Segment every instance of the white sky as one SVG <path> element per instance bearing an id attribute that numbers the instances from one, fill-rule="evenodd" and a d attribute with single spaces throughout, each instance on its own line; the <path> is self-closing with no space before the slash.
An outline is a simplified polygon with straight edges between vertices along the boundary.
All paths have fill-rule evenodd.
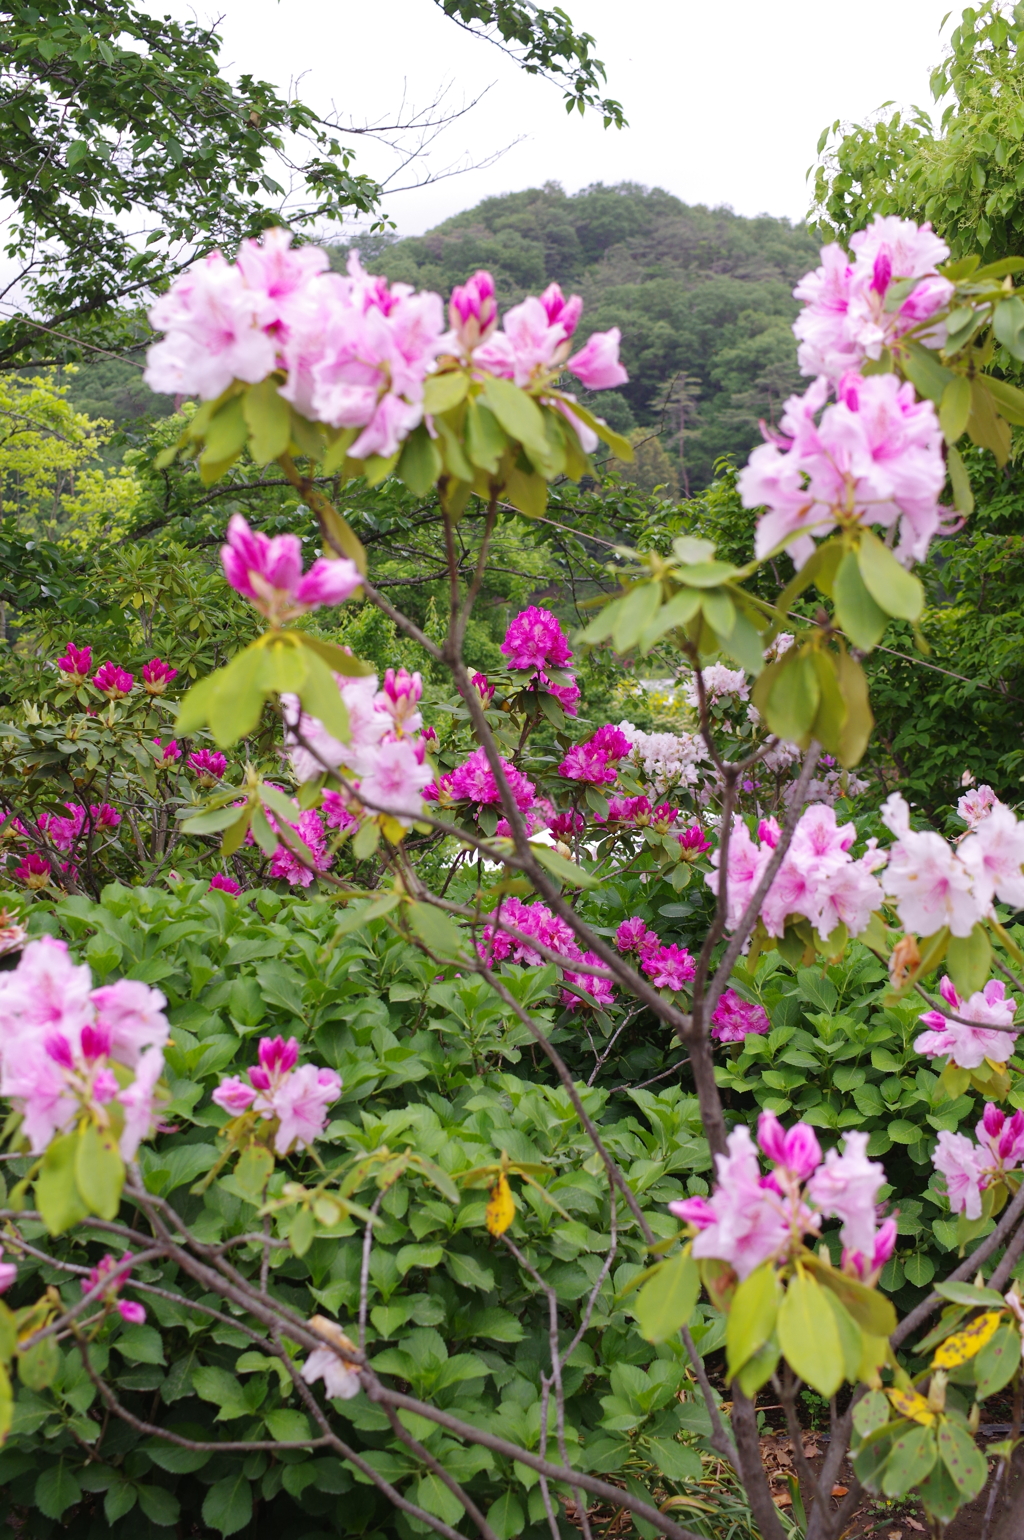
<path id="1" fill-rule="evenodd" d="M 593 33 L 608 70 L 608 93 L 623 102 L 630 128 L 604 131 L 596 117 L 566 116 L 557 87 L 526 76 L 492 46 L 468 37 L 429 0 L 222 0 L 214 12 L 205 0 L 169 0 L 174 13 L 219 20 L 228 74 L 249 71 L 283 88 L 300 76 L 299 95 L 320 110 L 332 101 L 346 119 L 380 121 L 394 113 L 404 93 L 413 105 L 427 104 L 446 79 L 457 104 L 494 82 L 484 102 L 446 132 L 429 162 L 441 169 L 468 154 L 479 161 L 521 135 L 521 141 L 492 166 L 387 199 L 386 209 L 404 235 L 420 232 L 490 195 L 559 180 L 570 193 L 594 181 L 633 180 L 662 187 L 690 203 L 726 204 L 743 214 L 770 213 L 800 219 L 808 206 L 806 175 L 822 128 L 834 119 L 862 120 L 887 100 L 930 107 L 928 72 L 944 52 L 939 30 L 949 0 L 860 0 L 855 9 L 819 0 L 560 0 L 578 27 Z M 394 165 L 386 153 L 363 140 L 356 167 L 381 176 Z M 154 11 L 165 11 L 168 0 L 152 0 Z"/>

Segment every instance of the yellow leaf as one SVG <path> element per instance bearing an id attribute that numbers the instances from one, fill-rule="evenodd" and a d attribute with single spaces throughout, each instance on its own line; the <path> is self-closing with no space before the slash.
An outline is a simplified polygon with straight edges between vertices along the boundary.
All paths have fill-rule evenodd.
<path id="1" fill-rule="evenodd" d="M 976 1355 L 995 1333 L 1002 1319 L 1003 1312 L 997 1311 L 988 1311 L 979 1316 L 965 1328 L 947 1338 L 937 1349 L 933 1358 L 932 1367 L 949 1369 L 958 1366 Z"/>
<path id="2" fill-rule="evenodd" d="M 510 1227 L 515 1214 L 515 1206 L 509 1183 L 505 1175 L 501 1174 L 490 1190 L 485 1215 L 487 1229 L 493 1236 L 500 1236 Z"/>
<path id="3" fill-rule="evenodd" d="M 902 1416 L 926 1426 L 934 1425 L 936 1416 L 925 1397 L 913 1390 L 905 1391 L 894 1387 L 889 1389 L 886 1393 L 895 1410 Z"/>

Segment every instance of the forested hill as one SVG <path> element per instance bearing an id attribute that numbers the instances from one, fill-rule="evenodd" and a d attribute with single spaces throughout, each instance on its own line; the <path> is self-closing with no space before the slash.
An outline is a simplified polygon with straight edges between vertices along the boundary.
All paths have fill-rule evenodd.
<path id="1" fill-rule="evenodd" d="M 556 281 L 584 296 L 584 331 L 619 325 L 630 383 L 615 401 L 602 393 L 602 412 L 620 431 L 664 422 L 663 444 L 678 468 L 680 415 L 683 421 L 684 482 L 692 489 L 707 482 L 716 457 L 731 452 L 741 461 L 758 438 L 758 418 L 777 419 L 779 403 L 799 385 L 790 325 L 797 308 L 791 294 L 795 281 L 816 259 L 817 246 L 805 229 L 772 217 L 743 218 L 726 209 L 689 206 L 661 190 L 630 183 L 593 186 L 571 196 L 554 184 L 487 199 L 417 238 L 367 237 L 358 243 L 366 265 L 395 278 L 445 293 L 480 266 L 494 273 L 503 305 Z"/>

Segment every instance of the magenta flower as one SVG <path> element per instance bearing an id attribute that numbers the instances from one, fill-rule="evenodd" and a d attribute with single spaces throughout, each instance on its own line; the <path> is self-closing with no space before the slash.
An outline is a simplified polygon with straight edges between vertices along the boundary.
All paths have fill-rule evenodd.
<path id="1" fill-rule="evenodd" d="M 541 671 L 536 678 L 536 683 L 548 693 L 552 695 L 558 700 L 566 714 L 573 717 L 578 716 L 578 704 L 581 694 L 580 688 L 574 681 L 564 684 L 558 684 L 551 681 L 545 673 Z"/>
<path id="2" fill-rule="evenodd" d="M 885 1264 L 894 1254 L 897 1236 L 897 1220 L 888 1217 L 882 1224 L 875 1235 L 873 1248 L 867 1253 L 844 1247 L 842 1254 L 842 1269 L 868 1286 L 874 1286 Z"/>
<path id="3" fill-rule="evenodd" d="M 113 700 L 125 697 L 131 692 L 135 676 L 108 660 L 99 669 L 92 679 L 93 685 L 109 699 Z"/>
<path id="4" fill-rule="evenodd" d="M 131 1272 L 131 1252 L 126 1252 L 119 1262 L 108 1252 L 96 1266 L 92 1268 L 81 1285 L 83 1293 L 90 1292 L 100 1286 L 105 1285 L 99 1301 L 114 1307 L 127 1324 L 142 1324 L 146 1318 L 146 1312 L 143 1306 L 136 1302 L 118 1299 L 120 1289 L 126 1284 Z"/>
<path id="5" fill-rule="evenodd" d="M 692 825 L 677 835 L 678 840 L 682 853 L 690 858 L 706 853 L 711 847 L 710 843 L 699 825 Z"/>
<path id="6" fill-rule="evenodd" d="M 711 1018 L 711 1036 L 722 1042 L 742 1041 L 749 1034 L 766 1035 L 771 1029 L 770 1019 L 762 1006 L 745 1000 L 732 989 L 725 989 Z"/>
<path id="7" fill-rule="evenodd" d="M 13 871 L 13 876 L 31 890 L 38 890 L 48 885 L 52 876 L 51 866 L 48 860 L 36 851 L 28 853 Z"/>
<path id="8" fill-rule="evenodd" d="M 226 772 L 227 765 L 226 756 L 222 752 L 200 749 L 189 754 L 187 764 L 197 775 L 201 786 L 210 787 L 220 781 Z"/>
<path id="9" fill-rule="evenodd" d="M 383 687 L 376 699 L 376 708 L 391 717 L 394 733 L 407 736 L 417 733 L 423 726 L 419 705 L 422 694 L 422 678 L 418 671 L 411 674 L 404 668 L 396 670 L 389 668 L 386 672 Z"/>
<path id="10" fill-rule="evenodd" d="M 566 338 L 571 337 L 575 331 L 583 308 L 583 302 L 579 295 L 573 295 L 566 300 L 559 285 L 553 282 L 540 296 L 540 303 L 544 310 L 550 325 L 561 325 Z"/>
<path id="11" fill-rule="evenodd" d="M 328 827 L 353 831 L 359 827 L 361 820 L 349 810 L 345 793 L 325 789 L 322 795 L 322 803 Z"/>
<path id="12" fill-rule="evenodd" d="M 918 1019 L 930 1029 L 914 1041 L 915 1050 L 930 1056 L 948 1055 L 951 1063 L 965 1069 L 977 1069 L 987 1059 L 995 1063 L 1005 1063 L 1013 1051 L 1018 1034 L 1005 1031 L 985 1030 L 986 1026 L 1010 1026 L 1014 1021 L 1016 1001 L 1005 996 L 1005 986 L 1001 980 L 992 980 L 965 1002 L 960 997 L 948 976 L 943 976 L 939 991 L 957 1016 L 979 1023 L 976 1029 L 948 1018 L 936 1009 L 922 1013 Z"/>
<path id="13" fill-rule="evenodd" d="M 615 998 L 611 980 L 588 973 L 577 973 L 567 970 L 564 974 L 565 981 L 574 985 L 590 997 L 589 1001 L 583 1000 L 577 995 L 567 990 L 562 990 L 561 1003 L 571 1011 L 591 1003 L 598 1008 L 613 1005 Z M 595 954 L 589 951 L 583 954 L 583 961 L 596 966 L 603 966 L 602 960 Z"/>
<path id="14" fill-rule="evenodd" d="M 515 670 L 542 670 L 549 666 L 562 668 L 573 655 L 557 618 L 551 611 L 531 605 L 516 616 L 509 626 L 499 650 L 507 657 L 509 668 Z"/>
<path id="15" fill-rule="evenodd" d="M 557 814 L 554 818 L 549 820 L 548 827 L 556 839 L 568 843 L 577 835 L 585 831 L 586 823 L 584 816 L 578 812 L 568 811 Z"/>
<path id="16" fill-rule="evenodd" d="M 686 948 L 671 944 L 648 950 L 643 950 L 641 957 L 641 966 L 655 987 L 678 991 L 694 978 L 696 971 L 694 959 Z"/>
<path id="17" fill-rule="evenodd" d="M 497 323 L 498 314 L 494 282 L 490 273 L 479 269 L 466 283 L 453 289 L 449 304 L 449 322 L 461 350 L 469 354 L 492 333 Z"/>
<path id="18" fill-rule="evenodd" d="M 273 1145 L 279 1155 L 286 1155 L 291 1149 L 308 1147 L 326 1127 L 327 1107 L 340 1096 L 342 1081 L 335 1071 L 307 1064 L 297 1068 L 298 1044 L 294 1038 L 287 1041 L 277 1037 L 261 1039 L 258 1051 L 260 1064 L 249 1070 L 249 1087 L 236 1076 L 225 1079 L 213 1094 L 214 1102 L 236 1116 L 252 1107 L 264 1120 L 278 1120 Z"/>
<path id="19" fill-rule="evenodd" d="M 629 376 L 619 360 L 621 333 L 617 326 L 606 332 L 593 334 L 583 349 L 568 359 L 567 368 L 576 375 L 588 389 L 601 389 L 612 388 L 628 382 Z"/>
<path id="20" fill-rule="evenodd" d="M 755 554 L 762 559 L 784 542 L 796 566 L 802 566 L 814 549 L 814 536 L 826 535 L 840 520 L 855 519 L 888 530 L 898 525 L 901 538 L 894 554 L 907 564 L 924 558 L 943 517 L 938 503 L 946 480 L 942 433 L 934 404 L 929 400 L 918 401 L 912 384 L 891 373 L 865 377 L 850 373 L 838 383 L 836 403 L 826 406 L 828 383 L 824 377 L 815 380 L 803 397 L 790 397 L 781 418 L 780 431 L 752 452 L 736 483 L 745 508 L 768 508 L 757 523 Z"/>
<path id="21" fill-rule="evenodd" d="M 18 1270 L 16 1265 L 8 1262 L 6 1263 L 0 1262 L 0 1294 L 4 1293 L 16 1282 Z M 2 1256 L 2 1248 L 0 1248 L 0 1256 Z"/>
<path id="22" fill-rule="evenodd" d="M 158 657 L 154 657 L 150 662 L 142 667 L 142 678 L 146 692 L 151 695 L 162 695 L 173 678 L 177 676 L 178 671 L 165 663 Z"/>
<path id="23" fill-rule="evenodd" d="M 286 534 L 271 538 L 251 528 L 242 515 L 234 514 L 228 524 L 227 543 L 221 549 L 221 558 L 227 581 L 276 626 L 325 604 L 336 605 L 348 599 L 360 586 L 361 576 L 354 563 L 346 558 L 330 560 L 321 556 L 303 575 L 301 543 L 296 535 Z"/>
<path id="24" fill-rule="evenodd" d="M 769 1111 L 763 1111 L 758 1118 L 758 1144 L 766 1156 L 777 1166 L 781 1167 L 798 1182 L 806 1181 L 822 1162 L 822 1153 L 814 1131 L 808 1124 L 798 1123 L 787 1131 L 783 1128 L 776 1115 Z"/>
<path id="25" fill-rule="evenodd" d="M 558 773 L 567 778 L 595 785 L 613 784 L 617 777 L 616 762 L 630 752 L 630 742 L 620 730 L 609 723 L 597 730 L 587 742 L 573 746 L 558 767 Z"/>
<path id="26" fill-rule="evenodd" d="M 484 805 L 500 804 L 500 794 L 495 777 L 487 760 L 485 750 L 481 747 L 472 753 L 465 763 L 441 778 L 442 785 L 452 800 L 468 800 Z M 517 806 L 522 812 L 532 806 L 536 798 L 536 788 L 531 780 L 505 760 L 500 760 L 502 769 Z"/>
<path id="27" fill-rule="evenodd" d="M 239 896 L 241 889 L 240 884 L 230 877 L 218 872 L 213 875 L 210 882 L 208 891 L 219 891 L 233 897 Z"/>
<path id="28" fill-rule="evenodd" d="M 80 648 L 69 642 L 66 646 L 64 656 L 57 660 L 57 668 L 67 676 L 69 683 L 80 685 L 86 682 L 92 667 L 92 648 L 88 646 Z"/>
<path id="29" fill-rule="evenodd" d="M 471 682 L 476 689 L 484 705 L 489 705 L 493 699 L 495 691 L 495 686 L 489 682 L 485 674 L 478 672 L 472 676 Z"/>
<path id="30" fill-rule="evenodd" d="M 292 886 L 308 887 L 315 879 L 318 872 L 329 870 L 335 858 L 327 851 L 326 832 L 319 813 L 312 808 L 298 814 L 297 822 L 288 825 L 301 837 L 309 852 L 313 863 L 312 868 L 299 859 L 282 841 L 272 856 L 269 873 L 272 879 L 283 880 Z M 268 820 L 276 831 L 277 825 L 276 820 L 268 814 Z"/>
<path id="31" fill-rule="evenodd" d="M 163 749 L 161 763 L 167 764 L 175 762 L 181 758 L 181 750 L 180 746 L 176 740 L 172 739 L 163 745 Z M 158 736 L 153 741 L 158 748 L 161 747 L 161 740 Z"/>
<path id="32" fill-rule="evenodd" d="M 616 948 L 624 953 L 639 952 L 642 948 L 645 942 L 650 936 L 657 944 L 657 937 L 653 931 L 649 931 L 647 925 L 638 915 L 622 922 L 617 929 L 615 939 Z"/>
<path id="33" fill-rule="evenodd" d="M 647 796 L 639 795 L 635 797 L 610 799 L 607 820 L 602 819 L 598 814 L 596 822 L 648 823 L 651 812 L 651 805 Z"/>

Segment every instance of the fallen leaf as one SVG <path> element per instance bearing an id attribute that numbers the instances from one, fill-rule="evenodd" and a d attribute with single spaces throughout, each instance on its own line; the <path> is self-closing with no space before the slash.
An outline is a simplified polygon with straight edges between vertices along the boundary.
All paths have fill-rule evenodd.
<path id="1" fill-rule="evenodd" d="M 773 1500 L 776 1506 L 785 1507 L 792 1505 L 792 1496 L 788 1493 L 773 1494 Z"/>
<path id="2" fill-rule="evenodd" d="M 892 1530 L 888 1532 L 888 1540 L 902 1540 L 902 1531 L 898 1530 Z"/>
<path id="3" fill-rule="evenodd" d="M 925 1532 L 925 1526 L 913 1519 L 914 1518 L 906 1517 L 905 1522 L 914 1530 L 923 1533 Z"/>
<path id="4" fill-rule="evenodd" d="M 831 1495 L 835 1497 L 841 1497 L 847 1495 L 849 1489 L 845 1486 L 839 1485 L 835 1485 L 832 1489 Z"/>

